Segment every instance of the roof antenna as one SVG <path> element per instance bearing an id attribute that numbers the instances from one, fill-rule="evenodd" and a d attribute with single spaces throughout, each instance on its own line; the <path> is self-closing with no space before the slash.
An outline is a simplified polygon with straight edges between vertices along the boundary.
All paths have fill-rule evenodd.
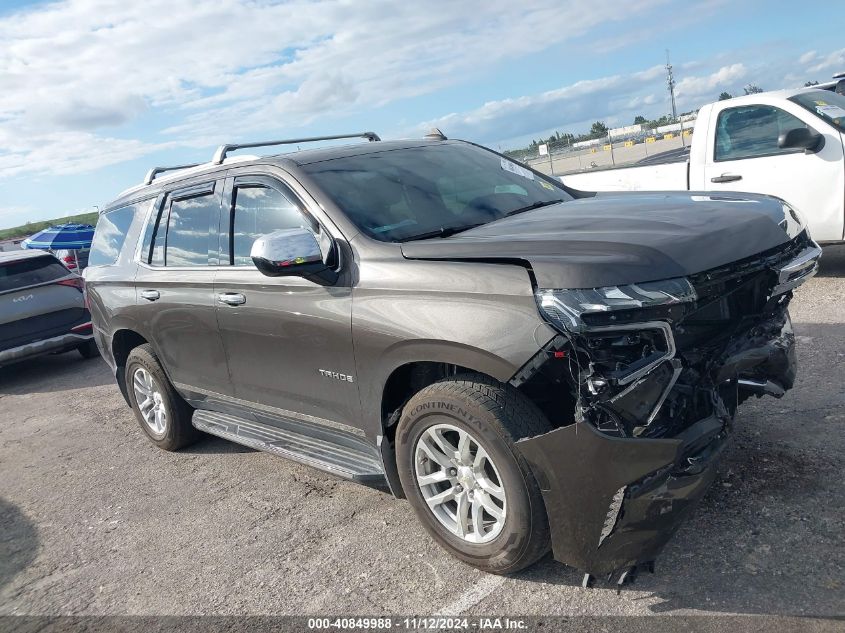
<path id="1" fill-rule="evenodd" d="M 443 134 L 439 128 L 434 127 L 430 129 L 430 131 L 426 134 L 424 138 L 428 140 L 435 140 L 444 141 L 448 138 Z"/>

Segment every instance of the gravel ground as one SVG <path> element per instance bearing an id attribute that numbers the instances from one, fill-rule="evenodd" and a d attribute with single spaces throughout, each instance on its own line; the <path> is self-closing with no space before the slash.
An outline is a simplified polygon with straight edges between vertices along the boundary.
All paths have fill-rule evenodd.
<path id="1" fill-rule="evenodd" d="M 845 447 L 845 317 L 845 248 L 827 249 L 820 275 L 800 290 L 792 308 L 800 355 L 800 382 L 782 400 L 752 399 L 739 411 L 734 438 L 714 486 L 659 559 L 656 574 L 642 576 L 618 598 L 613 588 L 580 589 L 581 574 L 548 558 L 526 572 L 507 578 L 486 575 L 453 560 L 433 543 L 418 524 L 408 504 L 387 495 L 281 459 L 210 437 L 179 453 L 164 453 L 148 443 L 101 360 L 82 360 L 76 353 L 40 358 L 0 370 L 0 614 L 425 614 L 438 613 L 552 615 L 729 614 L 845 615 L 845 488 L 842 484 Z"/>

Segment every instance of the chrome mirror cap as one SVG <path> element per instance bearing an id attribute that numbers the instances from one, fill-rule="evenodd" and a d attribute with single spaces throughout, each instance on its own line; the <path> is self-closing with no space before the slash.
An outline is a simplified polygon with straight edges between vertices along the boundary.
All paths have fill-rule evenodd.
<path id="1" fill-rule="evenodd" d="M 296 228 L 275 231 L 257 238 L 253 244 L 250 255 L 254 265 L 266 276 L 299 276 L 320 283 L 333 283 L 337 277 L 328 264 L 331 246 L 328 253 L 323 253 L 317 238 L 309 229 Z"/>

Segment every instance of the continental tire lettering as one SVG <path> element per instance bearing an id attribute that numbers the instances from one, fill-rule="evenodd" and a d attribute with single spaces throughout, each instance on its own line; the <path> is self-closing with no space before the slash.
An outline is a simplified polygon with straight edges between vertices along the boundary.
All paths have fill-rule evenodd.
<path id="1" fill-rule="evenodd" d="M 450 411 L 457 416 L 469 421 L 475 421 L 475 417 L 465 409 L 460 406 L 450 402 L 437 401 L 433 402 L 426 402 L 418 404 L 409 414 L 411 416 L 415 416 L 424 411 L 427 411 L 433 409 Z"/>

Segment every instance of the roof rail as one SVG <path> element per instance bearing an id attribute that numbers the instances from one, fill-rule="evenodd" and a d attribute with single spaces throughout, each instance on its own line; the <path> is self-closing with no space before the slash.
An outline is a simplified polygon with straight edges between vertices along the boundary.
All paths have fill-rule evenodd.
<path id="1" fill-rule="evenodd" d="M 365 138 L 372 142 L 381 140 L 379 136 L 373 132 L 363 132 L 361 133 L 294 139 L 267 141 L 237 144 L 225 144 L 218 147 L 211 162 L 215 165 L 222 164 L 226 157 L 228 152 L 239 149 L 279 145 L 342 139 L 355 138 Z"/>
<path id="2" fill-rule="evenodd" d="M 170 166 L 160 166 L 152 168 L 148 171 L 144 179 L 143 184 L 146 185 L 150 185 L 157 175 L 161 173 L 195 167 L 200 165 L 203 163 L 192 163 L 194 164 L 189 164 Z"/>

